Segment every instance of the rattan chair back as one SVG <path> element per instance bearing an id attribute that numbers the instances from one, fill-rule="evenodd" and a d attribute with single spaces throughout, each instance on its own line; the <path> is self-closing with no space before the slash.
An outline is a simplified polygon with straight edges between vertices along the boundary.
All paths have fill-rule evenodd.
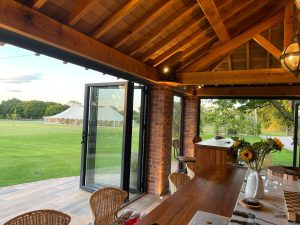
<path id="1" fill-rule="evenodd" d="M 93 216 L 94 220 L 94 225 L 111 225 L 117 218 L 117 214 L 120 207 L 124 202 L 126 199 L 128 195 L 126 191 L 116 188 L 101 188 L 92 194 L 89 201 Z"/>
<path id="2" fill-rule="evenodd" d="M 190 178 L 191 179 L 195 177 L 200 171 L 200 167 L 197 163 L 193 162 L 190 162 L 186 164 L 187 172 L 187 174 Z"/>
<path id="3" fill-rule="evenodd" d="M 62 212 L 54 210 L 43 209 L 41 210 L 37 210 L 28 212 L 18 216 L 4 223 L 4 225 L 67 225 L 71 222 L 71 217 L 68 215 Z"/>
<path id="4" fill-rule="evenodd" d="M 175 193 L 180 187 L 189 182 L 190 178 L 190 177 L 185 174 L 177 172 L 176 172 L 169 174 L 169 183 L 171 194 Z"/>

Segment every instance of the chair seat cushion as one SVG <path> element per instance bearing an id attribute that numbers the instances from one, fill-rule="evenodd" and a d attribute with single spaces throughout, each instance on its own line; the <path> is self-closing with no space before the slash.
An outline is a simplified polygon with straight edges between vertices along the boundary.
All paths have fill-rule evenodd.
<path id="1" fill-rule="evenodd" d="M 196 159 L 194 157 L 186 156 L 178 156 L 179 161 L 186 163 L 189 162 L 196 162 Z"/>

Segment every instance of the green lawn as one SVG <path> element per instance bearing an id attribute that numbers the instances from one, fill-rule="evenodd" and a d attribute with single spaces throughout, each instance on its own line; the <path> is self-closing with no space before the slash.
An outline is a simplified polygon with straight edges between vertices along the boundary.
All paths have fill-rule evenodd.
<path id="1" fill-rule="evenodd" d="M 52 178 L 79 175 L 80 171 L 81 143 L 80 145 L 82 128 L 79 126 L 55 125 L 46 125 L 41 122 L 25 122 L 17 121 L 14 126 L 11 121 L 0 121 L 0 186 L 4 186 Z M 121 143 L 121 135 L 122 128 L 99 128 L 98 146 L 101 146 L 101 154 L 98 155 L 96 163 L 97 167 L 107 168 L 111 165 L 120 166 L 121 149 L 119 147 Z M 133 133 L 133 149 L 137 149 L 138 137 L 138 128 L 134 128 Z"/>

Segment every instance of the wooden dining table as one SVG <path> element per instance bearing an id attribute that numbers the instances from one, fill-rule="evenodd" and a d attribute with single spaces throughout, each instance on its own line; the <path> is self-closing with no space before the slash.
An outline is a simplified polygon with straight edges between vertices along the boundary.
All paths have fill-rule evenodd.
<path id="1" fill-rule="evenodd" d="M 188 224 L 194 215 L 198 210 L 223 216 L 227 217 L 231 217 L 247 171 L 245 168 L 234 167 L 232 164 L 220 167 L 203 170 L 188 183 L 181 187 L 179 190 L 169 197 L 143 218 L 138 224 L 141 225 L 150 225 L 155 223 L 161 225 L 183 225 Z"/>

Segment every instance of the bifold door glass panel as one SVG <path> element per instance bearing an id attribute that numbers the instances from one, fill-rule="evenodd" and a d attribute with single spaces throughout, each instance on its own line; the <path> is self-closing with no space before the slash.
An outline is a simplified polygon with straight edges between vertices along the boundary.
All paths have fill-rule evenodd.
<path id="1" fill-rule="evenodd" d="M 99 187 L 108 186 L 120 187 L 121 173 L 122 148 L 123 134 L 124 112 L 125 91 L 125 87 L 121 85 L 121 86 L 90 87 L 89 106 L 88 132 L 87 143 L 86 181 L 86 185 L 97 188 Z"/>

